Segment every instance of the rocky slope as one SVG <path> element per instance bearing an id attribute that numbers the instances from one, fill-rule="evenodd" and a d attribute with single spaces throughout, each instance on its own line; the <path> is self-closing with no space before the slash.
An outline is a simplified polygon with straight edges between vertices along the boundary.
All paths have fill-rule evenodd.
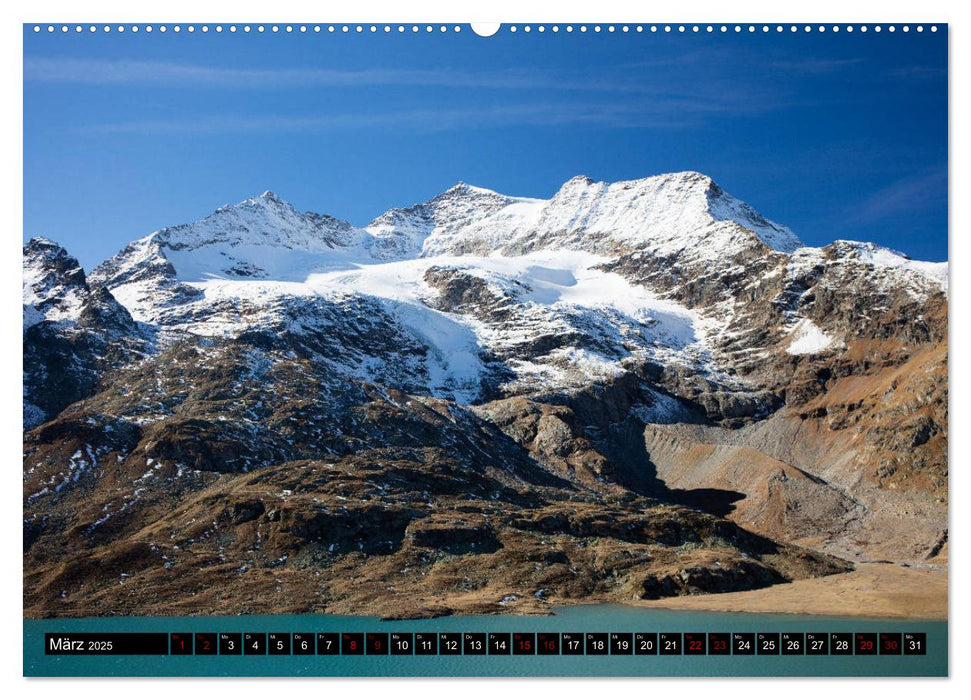
<path id="1" fill-rule="evenodd" d="M 609 184 L 574 177 L 550 201 L 516 198 L 461 184 L 422 204 L 387 212 L 365 227 L 295 209 L 271 193 L 222 208 L 197 223 L 165 229 L 131 243 L 88 275 L 57 245 L 36 239 L 25 245 L 25 604 L 32 615 L 305 611 L 438 614 L 456 611 L 536 610 L 566 599 L 626 600 L 743 589 L 848 570 L 852 562 L 879 558 L 925 567 L 946 544 L 947 462 L 947 264 L 920 263 L 870 244 L 840 241 L 821 249 L 805 247 L 789 229 L 769 221 L 697 172 Z"/>

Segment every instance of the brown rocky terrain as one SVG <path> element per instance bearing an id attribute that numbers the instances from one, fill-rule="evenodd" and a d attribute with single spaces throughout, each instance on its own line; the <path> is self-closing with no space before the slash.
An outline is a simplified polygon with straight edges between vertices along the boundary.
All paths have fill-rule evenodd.
<path id="1" fill-rule="evenodd" d="M 206 363 L 173 362 L 176 349 L 139 369 L 112 378 L 113 390 L 92 396 L 26 436 L 25 607 L 28 615 L 197 614 L 315 611 L 403 616 L 541 609 L 553 603 L 601 598 L 621 601 L 750 588 L 849 570 L 847 562 L 753 534 L 722 518 L 638 494 L 599 479 L 595 470 L 576 480 L 545 467 L 497 429 L 447 402 L 362 386 L 345 388 L 352 400 L 329 405 L 328 437 L 316 435 L 321 407 L 308 399 L 321 389 L 300 362 L 277 361 L 271 374 L 247 378 L 232 372 L 239 347 L 230 345 L 222 359 L 209 355 Z M 248 395 L 268 404 L 258 427 L 226 429 L 218 418 Z M 171 416 L 142 427 L 134 419 L 107 420 L 136 406 L 152 412 L 167 410 L 150 398 L 179 402 Z M 576 465 L 608 463 L 582 444 L 579 453 L 566 456 Z M 250 468 L 258 460 L 274 460 L 274 466 Z"/>

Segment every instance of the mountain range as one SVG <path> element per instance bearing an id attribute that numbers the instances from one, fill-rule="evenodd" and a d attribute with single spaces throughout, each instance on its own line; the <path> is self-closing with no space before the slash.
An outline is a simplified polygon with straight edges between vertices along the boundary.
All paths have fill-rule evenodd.
<path id="1" fill-rule="evenodd" d="M 295 208 L 271 192 L 220 208 L 199 222 L 162 229 L 133 241 L 87 274 L 64 247 L 42 238 L 24 245 L 24 485 L 25 611 L 34 616 L 308 611 L 421 616 L 459 612 L 536 611 L 563 600 L 632 600 L 753 588 L 849 571 L 864 561 L 885 560 L 908 566 L 944 566 L 947 555 L 947 263 L 923 263 L 870 243 L 840 241 L 815 249 L 694 171 L 611 184 L 573 177 L 549 200 L 513 197 L 461 183 L 422 204 L 387 211 L 365 227 Z"/>

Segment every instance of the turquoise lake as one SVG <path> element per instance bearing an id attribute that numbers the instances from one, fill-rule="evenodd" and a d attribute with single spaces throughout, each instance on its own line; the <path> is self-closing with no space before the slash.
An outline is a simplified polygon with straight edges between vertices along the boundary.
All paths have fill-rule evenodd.
<path id="1" fill-rule="evenodd" d="M 940 621 L 890 620 L 791 615 L 693 612 L 633 608 L 617 605 L 593 605 L 558 608 L 553 616 L 461 616 L 423 620 L 383 621 L 373 617 L 319 615 L 103 618 L 41 620 L 24 620 L 24 676 L 548 676 L 946 676 L 948 671 L 948 623 Z M 560 632 L 926 632 L 927 656 L 46 656 L 43 650 L 45 632 L 136 632 Z"/>

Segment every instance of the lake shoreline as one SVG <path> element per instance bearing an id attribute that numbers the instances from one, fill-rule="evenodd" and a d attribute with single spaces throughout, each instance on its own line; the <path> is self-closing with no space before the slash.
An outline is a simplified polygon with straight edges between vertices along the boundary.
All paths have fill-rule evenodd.
<path id="1" fill-rule="evenodd" d="M 593 597 L 582 600 L 554 598 L 546 600 L 521 598 L 500 610 L 493 607 L 476 611 L 430 606 L 425 610 L 433 614 L 410 616 L 385 616 L 364 610 L 356 616 L 374 617 L 386 622 L 431 620 L 472 615 L 541 618 L 555 616 L 560 608 L 612 604 L 639 610 L 654 609 L 673 611 L 763 614 L 770 615 L 801 615 L 863 619 L 884 619 L 924 621 L 948 621 L 947 587 L 948 573 L 946 568 L 917 568 L 885 563 L 863 563 L 850 572 L 812 579 L 804 579 L 754 590 L 647 600 L 618 601 Z M 351 617 L 356 615 L 330 612 L 302 613 L 292 611 L 269 610 L 225 617 L 242 617 L 297 614 Z M 122 619 L 132 617 L 167 617 L 163 615 L 139 616 L 78 616 L 30 617 L 25 615 L 23 620 Z M 184 611 L 172 611 L 171 616 L 191 618 L 210 617 L 212 613 L 188 614 Z"/>
<path id="2" fill-rule="evenodd" d="M 688 611 L 784 614 L 913 620 L 948 621 L 948 570 L 940 567 L 921 569 L 889 563 L 857 563 L 855 571 L 813 579 L 804 579 L 755 590 L 633 602 L 633 607 Z"/>

